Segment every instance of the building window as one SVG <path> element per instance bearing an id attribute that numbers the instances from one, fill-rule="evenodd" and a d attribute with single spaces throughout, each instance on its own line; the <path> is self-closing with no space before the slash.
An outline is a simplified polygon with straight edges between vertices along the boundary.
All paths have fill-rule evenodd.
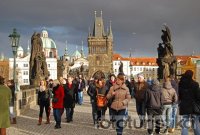
<path id="1" fill-rule="evenodd" d="M 52 58 L 53 58 L 53 52 L 49 52 L 49 57 Z"/>
<path id="2" fill-rule="evenodd" d="M 117 72 L 117 69 L 115 69 L 115 72 Z"/>
<path id="3" fill-rule="evenodd" d="M 16 64 L 16 67 L 18 67 L 18 64 Z"/>
<path id="4" fill-rule="evenodd" d="M 140 71 L 142 71 L 142 67 L 140 67 Z"/>
<path id="5" fill-rule="evenodd" d="M 24 71 L 23 74 L 24 75 L 28 75 L 28 71 Z"/>
<path id="6" fill-rule="evenodd" d="M 28 64 L 24 64 L 24 67 L 28 67 Z"/>
<path id="7" fill-rule="evenodd" d="M 24 81 L 23 79 L 24 83 L 28 83 L 28 79 L 24 79 Z"/>
<path id="8" fill-rule="evenodd" d="M 48 64 L 48 67 L 50 67 L 50 64 Z"/>
<path id="9" fill-rule="evenodd" d="M 136 67 L 134 67 L 134 71 L 136 71 Z"/>
<path id="10" fill-rule="evenodd" d="M 115 65 L 117 65 L 117 62 L 115 62 Z"/>

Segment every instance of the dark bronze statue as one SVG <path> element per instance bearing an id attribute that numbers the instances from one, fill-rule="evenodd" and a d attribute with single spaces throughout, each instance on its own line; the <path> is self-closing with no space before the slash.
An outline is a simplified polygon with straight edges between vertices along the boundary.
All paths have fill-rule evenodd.
<path id="1" fill-rule="evenodd" d="M 176 77 L 177 61 L 175 55 L 174 57 L 173 46 L 171 44 L 171 37 L 170 30 L 168 26 L 164 25 L 164 29 L 162 29 L 162 33 L 161 38 L 163 42 L 159 44 L 157 49 L 158 53 L 157 63 L 159 67 L 158 70 L 158 79 L 165 79 L 170 76 Z"/>
<path id="2" fill-rule="evenodd" d="M 122 61 L 120 61 L 119 72 L 120 73 L 124 73 L 123 70 L 123 65 Z"/>
<path id="3" fill-rule="evenodd" d="M 40 34 L 38 33 L 34 33 L 31 38 L 31 43 L 32 49 L 31 49 L 30 66 L 30 79 L 31 85 L 37 85 L 40 80 L 45 78 L 49 76 L 49 73 L 47 69 L 47 65 L 45 56 L 42 49 L 42 41 L 40 37 Z"/>

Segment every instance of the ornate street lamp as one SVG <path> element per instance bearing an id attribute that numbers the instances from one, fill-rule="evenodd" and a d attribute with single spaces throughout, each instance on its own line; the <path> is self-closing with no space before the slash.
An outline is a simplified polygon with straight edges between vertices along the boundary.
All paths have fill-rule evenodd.
<path id="1" fill-rule="evenodd" d="M 10 40 L 13 53 L 14 57 L 14 62 L 13 66 L 14 70 L 13 73 L 13 77 L 15 88 L 15 93 L 17 91 L 17 87 L 16 76 L 16 59 L 17 51 L 19 44 L 20 35 L 18 34 L 16 29 L 14 27 L 13 32 L 13 33 L 9 35 Z"/>

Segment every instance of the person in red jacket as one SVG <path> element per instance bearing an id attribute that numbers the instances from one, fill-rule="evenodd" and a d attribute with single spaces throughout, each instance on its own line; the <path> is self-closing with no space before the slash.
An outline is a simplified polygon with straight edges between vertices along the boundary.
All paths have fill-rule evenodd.
<path id="1" fill-rule="evenodd" d="M 63 107 L 64 93 L 64 88 L 61 86 L 59 81 L 58 80 L 54 80 L 53 83 L 53 97 L 52 102 L 53 112 L 54 118 L 56 122 L 55 129 L 57 129 L 61 128 L 61 115 L 63 111 L 64 105 Z"/>

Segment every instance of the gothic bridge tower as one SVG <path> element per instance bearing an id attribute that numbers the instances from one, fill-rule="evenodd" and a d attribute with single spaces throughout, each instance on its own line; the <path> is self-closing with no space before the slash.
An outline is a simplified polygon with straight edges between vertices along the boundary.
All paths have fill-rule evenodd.
<path id="1" fill-rule="evenodd" d="M 113 47 L 113 37 L 111 25 L 111 21 L 110 24 L 110 26 L 105 34 L 104 25 L 102 15 L 102 10 L 101 12 L 101 16 L 99 17 L 97 17 L 96 12 L 95 10 L 95 16 L 93 32 L 91 34 L 89 29 L 88 42 L 88 47 L 89 51 L 88 55 L 89 67 L 89 77 L 91 77 L 97 72 L 103 72 L 105 75 L 106 76 L 111 73 L 113 72 L 112 65 Z"/>

